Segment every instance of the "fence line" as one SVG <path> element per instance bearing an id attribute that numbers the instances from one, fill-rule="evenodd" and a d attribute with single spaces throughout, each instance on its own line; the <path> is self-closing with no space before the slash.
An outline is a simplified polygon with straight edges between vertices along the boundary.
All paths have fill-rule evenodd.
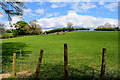
<path id="1" fill-rule="evenodd" d="M 68 49 L 67 44 L 64 44 L 64 75 L 65 79 L 68 79 L 68 75 L 69 77 L 68 72 Z M 105 73 L 106 59 L 107 52 L 106 48 L 103 48 L 102 57 L 102 62 L 101 69 L 100 78 L 104 78 L 106 76 L 104 75 Z M 40 69 L 41 64 L 43 55 L 43 50 L 40 50 L 40 53 L 37 66 L 35 74 L 35 76 L 34 80 L 36 80 L 38 76 Z M 15 78 L 15 68 L 16 64 L 15 66 L 16 60 L 16 53 L 13 53 L 13 60 L 12 73 L 12 77 Z M 94 73 L 95 73 L 93 68 L 93 79 L 95 77 Z M 20 49 L 20 60 L 21 58 L 21 47 Z"/>

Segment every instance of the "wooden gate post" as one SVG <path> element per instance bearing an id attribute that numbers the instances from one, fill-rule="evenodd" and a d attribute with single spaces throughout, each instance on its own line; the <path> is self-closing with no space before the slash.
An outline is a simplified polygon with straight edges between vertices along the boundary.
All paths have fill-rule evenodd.
<path id="1" fill-rule="evenodd" d="M 67 50 L 67 44 L 64 44 L 64 73 L 65 79 L 68 79 L 68 63 Z"/>
<path id="2" fill-rule="evenodd" d="M 16 57 L 16 53 L 13 53 L 13 62 L 12 73 L 13 78 L 15 78 L 15 65 Z"/>
<path id="3" fill-rule="evenodd" d="M 104 78 L 105 69 L 106 63 L 106 56 L 107 52 L 106 48 L 103 48 L 102 59 L 101 71 L 100 78 Z"/>
<path id="4" fill-rule="evenodd" d="M 43 50 L 41 50 L 40 53 L 38 61 L 37 67 L 34 80 L 37 80 L 37 77 L 39 73 L 40 69 L 40 67 L 42 59 L 43 54 Z"/>

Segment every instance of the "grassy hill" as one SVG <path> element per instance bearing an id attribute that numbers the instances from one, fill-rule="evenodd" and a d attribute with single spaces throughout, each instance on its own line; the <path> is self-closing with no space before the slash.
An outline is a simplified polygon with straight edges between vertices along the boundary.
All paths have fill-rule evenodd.
<path id="1" fill-rule="evenodd" d="M 87 76 L 92 76 L 91 72 L 94 68 L 95 69 L 95 73 L 98 77 L 99 76 L 102 56 L 102 48 L 106 48 L 107 50 L 107 63 L 106 68 L 107 72 L 106 75 L 111 75 L 115 77 L 116 77 L 117 73 L 116 70 L 118 66 L 118 32 L 116 31 L 78 31 L 76 32 L 66 32 L 65 35 L 50 34 L 42 35 L 36 35 L 20 37 L 13 38 L 7 39 L 3 39 L 2 42 L 3 68 L 3 73 L 12 72 L 12 56 L 14 52 L 17 53 L 16 71 L 18 72 L 21 71 L 29 70 L 33 70 L 35 71 L 37 64 L 38 59 L 40 51 L 40 49 L 43 49 L 44 50 L 42 64 L 41 68 L 40 77 L 45 77 L 50 78 L 54 76 L 58 78 L 64 76 L 64 62 L 63 64 L 64 58 L 64 43 L 67 43 L 68 47 L 68 60 L 69 74 L 71 77 L 75 77 L 82 76 L 80 77 Z M 20 48 L 21 46 L 22 54 L 22 60 L 20 60 Z"/>

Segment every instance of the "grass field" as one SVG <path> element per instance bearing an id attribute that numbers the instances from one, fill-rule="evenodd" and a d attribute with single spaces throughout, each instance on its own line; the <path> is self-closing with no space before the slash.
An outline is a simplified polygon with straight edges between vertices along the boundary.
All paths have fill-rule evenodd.
<path id="1" fill-rule="evenodd" d="M 40 72 L 40 74 L 39 74 L 41 78 L 52 78 L 54 75 L 54 78 L 60 78 L 64 76 L 64 51 L 64 43 L 67 43 L 68 47 L 68 61 L 69 73 L 69 77 L 73 78 L 76 77 L 85 77 L 87 76 L 89 78 L 93 75 L 91 74 L 93 69 L 95 70 L 95 76 L 98 77 L 99 77 L 101 63 L 102 53 L 102 48 L 106 48 L 107 50 L 107 59 L 106 72 L 106 76 L 111 77 L 117 77 L 117 73 L 116 71 L 118 67 L 118 32 L 116 31 L 78 31 L 76 32 L 66 32 L 66 34 L 64 35 L 51 34 L 41 35 L 36 35 L 20 37 L 13 38 L 7 39 L 3 39 L 2 42 L 2 53 L 3 59 L 2 57 L 3 63 L 2 67 L 3 71 L 1 72 L 5 73 L 12 72 L 12 56 L 14 52 L 17 53 L 16 68 L 16 70 L 17 72 L 22 71 L 31 70 L 35 71 L 37 64 L 38 59 L 40 51 L 40 49 L 43 49 L 44 50 L 42 64 Z M 22 49 L 22 60 L 20 60 L 20 46 Z"/>

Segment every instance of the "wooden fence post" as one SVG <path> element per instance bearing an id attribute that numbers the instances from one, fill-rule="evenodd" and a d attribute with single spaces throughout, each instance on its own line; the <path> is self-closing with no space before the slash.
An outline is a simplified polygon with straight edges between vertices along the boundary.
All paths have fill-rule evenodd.
<path id="1" fill-rule="evenodd" d="M 106 56 L 107 52 L 106 48 L 103 48 L 102 59 L 101 71 L 100 78 L 104 78 L 105 69 L 106 63 Z"/>
<path id="2" fill-rule="evenodd" d="M 67 50 L 67 44 L 64 44 L 64 71 L 65 79 L 68 79 L 68 63 Z"/>
<path id="3" fill-rule="evenodd" d="M 16 57 L 16 53 L 13 53 L 13 62 L 12 73 L 13 78 L 15 78 L 15 65 Z"/>
<path id="4" fill-rule="evenodd" d="M 40 67 L 42 59 L 43 54 L 43 50 L 41 50 L 40 53 L 38 61 L 37 67 L 34 80 L 37 80 L 37 77 L 39 73 L 40 69 Z"/>

